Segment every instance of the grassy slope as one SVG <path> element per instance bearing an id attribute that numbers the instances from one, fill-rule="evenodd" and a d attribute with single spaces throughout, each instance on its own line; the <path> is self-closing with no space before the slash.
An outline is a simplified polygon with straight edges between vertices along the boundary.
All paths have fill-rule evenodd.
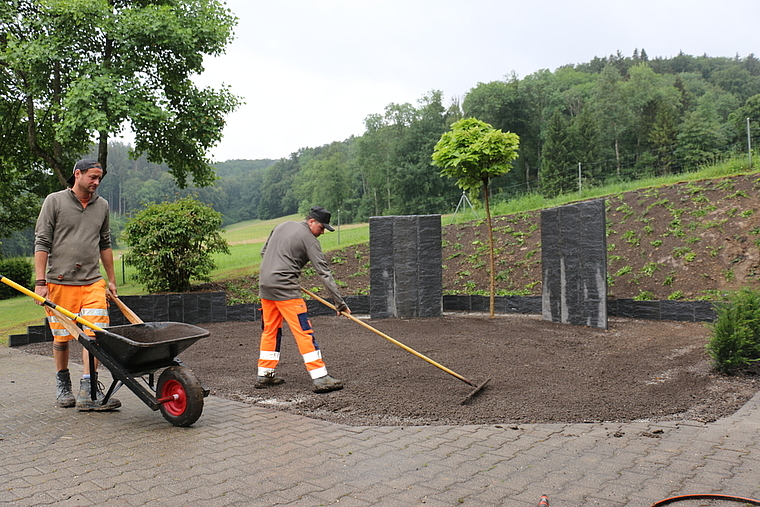
<path id="1" fill-rule="evenodd" d="M 617 184 L 588 190 L 551 199 L 545 199 L 537 195 L 531 195 L 504 203 L 497 203 L 492 210 L 492 215 L 505 215 L 557 206 L 571 202 L 596 198 L 640 188 L 659 187 L 684 181 L 694 181 L 747 172 L 746 158 L 741 158 L 706 168 L 698 172 Z M 223 280 L 236 278 L 257 272 L 261 260 L 259 253 L 272 227 L 286 220 L 300 220 L 297 214 L 268 221 L 254 220 L 231 225 L 226 229 L 224 236 L 230 244 L 231 255 L 216 255 L 215 260 L 218 268 L 210 275 L 213 280 Z M 24 333 L 26 326 L 39 324 L 44 317 L 44 310 L 30 298 L 24 295 L 0 302 L 0 345 L 6 345 L 8 334 Z M 336 232 L 323 235 L 320 239 L 324 252 L 369 241 L 369 225 L 364 223 L 344 225 Z M 115 252 L 117 280 L 120 294 L 128 295 L 145 293 L 144 288 L 129 280 L 133 270 L 120 261 L 121 250 Z M 458 222 L 473 218 L 470 213 L 463 213 L 454 218 Z M 442 223 L 449 224 L 452 217 L 447 217 Z M 483 213 L 480 209 L 479 216 L 483 219 Z"/>

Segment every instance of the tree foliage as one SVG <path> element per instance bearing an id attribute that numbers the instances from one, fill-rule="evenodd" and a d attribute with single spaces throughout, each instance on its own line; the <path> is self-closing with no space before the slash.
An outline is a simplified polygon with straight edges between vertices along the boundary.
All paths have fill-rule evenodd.
<path id="1" fill-rule="evenodd" d="M 125 0 L 83 0 L 74 2 L 65 0 L 8 0 L 0 8 L 0 100 L 3 121 L 26 133 L 26 151 L 30 158 L 42 161 L 57 177 L 62 187 L 70 174 L 74 160 L 88 151 L 93 141 L 97 144 L 97 157 L 105 169 L 108 162 L 108 141 L 130 127 L 135 137 L 135 152 L 146 153 L 152 163 L 167 163 L 179 186 L 184 187 L 190 177 L 198 185 L 208 185 L 216 179 L 205 153 L 221 139 L 225 115 L 236 107 L 238 99 L 227 90 L 199 89 L 190 78 L 203 70 L 203 56 L 220 55 L 232 38 L 235 17 L 218 0 L 191 0 L 130 2 Z"/>
<path id="2" fill-rule="evenodd" d="M 544 196 L 553 197 L 561 193 L 569 191 L 573 186 L 577 186 L 571 155 L 572 147 L 567 122 L 559 111 L 555 111 L 549 123 L 540 172 L 541 191 Z"/>
<path id="3" fill-rule="evenodd" d="M 123 239 L 130 248 L 129 252 L 125 254 L 125 262 L 137 269 L 136 279 L 151 292 L 182 292 L 190 290 L 190 280 L 208 280 L 208 275 L 215 267 L 212 254 L 220 252 L 230 254 L 229 246 L 220 233 L 221 215 L 209 207 L 189 197 L 173 202 L 167 202 L 150 206 L 136 215 L 126 226 L 124 230 Z"/>
<path id="4" fill-rule="evenodd" d="M 453 123 L 463 117 L 475 117 L 502 131 L 518 134 L 521 148 L 511 171 L 489 179 L 489 198 L 507 200 L 528 193 L 576 192 L 579 162 L 583 189 L 606 183 L 693 170 L 720 157 L 746 153 L 748 141 L 757 149 L 760 131 L 760 62 L 753 54 L 743 58 L 678 55 L 672 58 L 651 57 L 641 48 L 629 57 L 617 54 L 551 70 L 543 69 L 522 78 L 513 73 L 500 80 L 475 85 L 462 99 L 454 97 L 446 106 L 440 91 L 428 92 L 415 103 L 390 103 L 384 110 L 367 115 L 363 134 L 317 147 L 304 147 L 279 160 L 237 160 L 214 163 L 219 178 L 213 186 L 201 187 L 205 180 L 191 182 L 183 189 L 172 175 L 172 166 L 143 154 L 132 159 L 123 143 L 109 142 L 108 175 L 99 189 L 116 215 L 127 216 L 146 204 L 193 195 L 223 214 L 224 225 L 243 220 L 272 218 L 308 210 L 311 205 L 319 203 L 340 214 L 342 223 L 361 221 L 375 215 L 444 213 L 453 211 L 462 193 L 431 163 L 434 146 Z M 58 184 L 49 167 L 27 149 L 26 108 L 15 75 L 0 65 L 0 116 L 17 120 L 0 123 L 0 178 L 11 183 L 0 189 L 0 238 L 12 219 L 17 227 L 34 222 L 33 194 L 43 196 Z M 44 2 L 8 2 L 0 7 L 0 18 L 11 28 L 23 18 L 36 19 L 32 7 Z M 186 1 L 130 3 L 133 12 L 144 8 L 167 9 L 190 4 Z M 100 0 L 50 1 L 45 6 L 98 6 Z M 1 59 L 18 35 L 9 29 L 10 37 L 0 30 Z M 49 146 L 56 132 L 38 128 L 39 144 Z M 551 167 L 566 167 L 562 184 L 550 175 Z M 88 144 L 89 155 L 97 157 L 101 146 Z M 167 39 L 176 43 L 187 40 L 171 32 Z M 71 148 L 59 151 L 62 158 L 73 157 Z M 169 20 L 144 20 L 165 27 Z M 137 30 L 139 23 L 132 28 L 120 25 L 121 32 Z M 135 100 L 134 114 L 144 111 Z M 43 111 L 44 102 L 39 101 L 35 111 Z M 114 9 L 128 9 L 119 2 Z M 27 199 L 26 206 L 15 200 Z"/>
<path id="5" fill-rule="evenodd" d="M 506 173 L 511 169 L 513 160 L 517 157 L 517 151 L 519 144 L 519 136 L 510 132 L 503 132 L 480 120 L 473 118 L 466 118 L 452 124 L 451 130 L 442 135 L 432 155 L 433 163 L 441 168 L 442 175 L 457 179 L 457 185 L 464 190 L 480 189 L 486 187 L 491 179 Z"/>

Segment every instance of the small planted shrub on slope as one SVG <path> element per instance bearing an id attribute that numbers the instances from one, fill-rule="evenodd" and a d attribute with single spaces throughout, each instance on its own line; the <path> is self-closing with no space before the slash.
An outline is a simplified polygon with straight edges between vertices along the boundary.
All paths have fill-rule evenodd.
<path id="1" fill-rule="evenodd" d="M 713 360 L 714 368 L 723 373 L 729 373 L 739 368 L 747 366 L 760 359 L 760 292 L 749 289 L 743 289 L 733 294 L 728 302 L 719 304 L 716 309 L 717 317 L 715 321 L 709 325 L 712 330 L 712 335 L 706 349 Z"/>

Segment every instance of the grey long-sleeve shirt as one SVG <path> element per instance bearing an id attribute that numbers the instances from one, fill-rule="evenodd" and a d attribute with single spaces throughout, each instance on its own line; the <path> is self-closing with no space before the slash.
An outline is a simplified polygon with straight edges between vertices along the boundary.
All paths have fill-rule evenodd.
<path id="1" fill-rule="evenodd" d="M 345 310 L 347 306 L 339 292 L 318 240 L 311 232 L 306 222 L 286 221 L 275 227 L 261 251 L 263 260 L 260 269 L 259 282 L 261 298 L 276 301 L 280 301 L 302 297 L 299 280 L 302 268 L 310 261 L 322 280 L 325 287 L 330 294 L 332 301 L 339 310 Z"/>
<path id="2" fill-rule="evenodd" d="M 42 207 L 35 228 L 35 251 L 44 251 L 48 253 L 47 282 L 68 285 L 88 285 L 103 278 L 100 272 L 100 252 L 111 247 L 109 209 L 107 201 L 94 193 L 85 208 L 71 189 L 67 189 L 47 195 Z"/>

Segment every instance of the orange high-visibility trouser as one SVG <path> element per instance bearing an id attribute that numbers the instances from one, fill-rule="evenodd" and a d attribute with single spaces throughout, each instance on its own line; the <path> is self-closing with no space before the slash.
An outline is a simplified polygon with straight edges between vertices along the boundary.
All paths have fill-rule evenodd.
<path id="1" fill-rule="evenodd" d="M 109 323 L 108 307 L 106 299 L 106 281 L 102 279 L 92 284 L 79 286 L 55 284 L 48 284 L 48 299 L 57 305 L 71 312 L 100 327 L 107 327 Z M 77 338 L 71 335 L 58 320 L 56 316 L 52 315 L 52 311 L 46 306 L 45 308 L 48 315 L 48 321 L 54 341 L 64 342 Z M 94 336 L 94 331 L 86 326 L 82 326 L 85 333 L 89 336 Z"/>
<path id="2" fill-rule="evenodd" d="M 277 301 L 262 299 L 262 311 L 263 329 L 260 345 L 260 356 L 258 362 L 258 376 L 273 376 L 280 359 L 280 351 L 283 319 L 287 322 L 290 329 L 293 334 L 307 370 L 313 380 L 324 376 L 328 374 L 319 347 L 314 338 L 311 324 L 309 320 L 305 301 L 301 298 L 282 301 Z"/>

